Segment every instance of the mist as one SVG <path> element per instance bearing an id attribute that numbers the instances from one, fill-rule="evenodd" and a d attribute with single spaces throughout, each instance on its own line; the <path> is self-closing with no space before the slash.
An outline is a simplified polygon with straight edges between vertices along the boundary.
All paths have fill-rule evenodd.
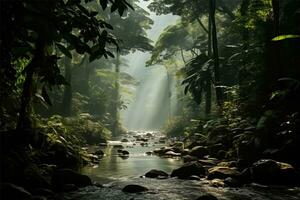
<path id="1" fill-rule="evenodd" d="M 172 98 L 172 94 L 175 94 L 175 83 L 171 80 L 165 67 L 161 65 L 157 65 L 146 67 L 146 61 L 150 59 L 151 55 L 150 53 L 145 53 L 137 51 L 126 56 L 125 57 L 128 66 L 121 69 L 132 76 L 139 82 L 138 86 L 132 89 L 132 95 L 121 94 L 127 103 L 127 109 L 121 111 L 121 122 L 124 127 L 130 130 L 158 130 L 162 128 L 172 114 L 172 108 L 176 107 L 176 98 Z M 150 17 L 154 22 L 154 23 L 151 29 L 147 31 L 148 37 L 152 40 L 154 45 L 163 29 L 172 24 L 175 24 L 178 19 L 178 16 L 170 15 L 161 15 L 159 16 L 152 12 L 147 7 L 148 3 L 142 1 L 138 4 L 150 13 Z"/>

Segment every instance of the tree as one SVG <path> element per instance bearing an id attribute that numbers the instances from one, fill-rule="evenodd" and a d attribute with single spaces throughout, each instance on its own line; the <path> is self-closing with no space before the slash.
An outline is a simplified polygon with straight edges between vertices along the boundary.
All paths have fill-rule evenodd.
<path id="1" fill-rule="evenodd" d="M 4 27 L 7 28 L 6 32 L 12 31 L 14 38 L 7 34 L 1 35 L 1 41 L 5 41 L 2 50 L 6 50 L 6 54 L 2 55 L 4 62 L 2 68 L 7 69 L 3 74 L 5 77 L 14 76 L 12 69 L 16 67 L 9 64 L 19 59 L 26 58 L 30 61 L 24 70 L 25 75 L 25 79 L 22 92 L 21 101 L 18 124 L 18 129 L 31 128 L 30 117 L 31 110 L 30 105 L 32 98 L 36 92 L 32 85 L 34 80 L 40 84 L 42 99 L 50 103 L 47 92 L 47 88 L 51 88 L 54 85 L 64 84 L 65 81 L 59 70 L 57 63 L 58 59 L 57 52 L 53 47 L 57 47 L 64 55 L 71 57 L 70 50 L 74 50 L 80 54 L 87 53 L 94 57 L 109 56 L 114 56 L 107 48 L 108 45 L 118 45 L 113 36 L 108 33 L 106 29 L 112 29 L 111 25 L 102 20 L 96 18 L 97 12 L 89 11 L 83 6 L 79 0 L 68 0 L 70 1 L 59 0 L 55 2 L 48 0 L 38 2 L 34 0 L 30 0 L 23 2 L 14 0 L 2 2 L 1 9 L 4 11 L 2 20 L 6 22 Z M 121 14 L 130 6 L 126 0 L 117 0 L 119 1 L 110 0 L 105 2 L 101 1 L 104 10 L 107 4 L 112 4 L 111 11 L 117 10 Z M 87 4 L 94 0 L 85 0 L 82 4 Z"/>
<path id="2" fill-rule="evenodd" d="M 217 101 L 218 104 L 221 108 L 222 104 L 222 91 L 220 85 L 221 87 L 220 77 L 219 62 L 219 58 L 217 34 L 215 19 L 216 1 L 217 0 L 210 0 L 209 6 L 210 8 L 210 16 L 212 32 L 212 40 L 214 64 L 214 70 L 215 86 Z"/>

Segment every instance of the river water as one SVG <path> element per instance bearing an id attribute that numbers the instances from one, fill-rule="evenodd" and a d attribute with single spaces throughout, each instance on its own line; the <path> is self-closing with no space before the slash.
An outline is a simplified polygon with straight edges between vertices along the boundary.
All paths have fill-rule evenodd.
<path id="1" fill-rule="evenodd" d="M 103 149 L 105 155 L 99 164 L 88 166 L 82 169 L 82 173 L 90 176 L 92 180 L 103 185 L 103 187 L 94 186 L 82 188 L 78 191 L 65 194 L 64 198 L 68 200 L 157 200 L 193 200 L 202 195 L 209 193 L 221 200 L 300 200 L 300 188 L 270 187 L 254 184 L 239 188 L 221 187 L 210 181 L 204 179 L 199 181 L 191 180 L 179 180 L 175 178 L 164 179 L 162 180 L 146 178 L 142 177 L 145 173 L 152 169 L 158 169 L 169 173 L 174 169 L 182 165 L 181 159 L 166 158 L 162 158 L 155 156 L 147 156 L 146 152 L 151 151 L 164 145 L 162 144 L 157 144 L 157 139 L 150 139 L 147 147 L 142 147 L 139 142 L 131 142 L 123 143 L 116 141 L 110 141 L 108 146 Z M 122 192 L 122 188 L 129 184 L 137 184 L 147 187 L 150 191 L 140 194 L 130 194 Z M 129 153 L 129 158 L 120 157 L 117 152 L 118 149 L 113 146 L 122 144 Z M 129 141 L 134 139 L 129 135 Z"/>

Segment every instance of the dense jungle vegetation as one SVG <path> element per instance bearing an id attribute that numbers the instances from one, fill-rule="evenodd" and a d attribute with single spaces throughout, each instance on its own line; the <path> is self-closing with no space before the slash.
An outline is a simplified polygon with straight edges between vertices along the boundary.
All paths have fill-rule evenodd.
<path id="1" fill-rule="evenodd" d="M 168 87 L 161 107 L 168 107 L 167 119 L 159 132 L 165 135 L 158 141 L 170 146 L 148 153 L 170 157 L 179 157 L 186 163 L 192 163 L 187 170 L 196 172 L 188 175 L 174 170 L 171 175 L 185 179 L 195 175 L 224 179 L 230 177 L 229 186 L 241 186 L 250 182 L 296 186 L 300 185 L 300 160 L 298 154 L 300 145 L 300 0 L 103 0 L 0 0 L 0 27 L 1 31 L 0 48 L 0 128 L 1 198 L 6 199 L 64 199 L 57 193 L 73 191 L 80 187 L 93 184 L 90 178 L 77 172 L 83 167 L 92 163 L 100 163 L 105 153 L 101 150 L 91 152 L 89 146 L 107 146 L 110 140 L 124 138 L 136 131 L 152 131 L 148 130 L 128 130 L 124 124 L 121 114 L 135 100 L 132 88 L 137 89 L 142 82 L 125 69 L 131 68 L 127 57 L 139 51 L 151 56 L 139 67 L 149 69 L 159 67 L 167 72 Z M 153 16 L 176 16 L 176 22 L 168 24 L 154 41 L 147 35 L 155 23 Z M 209 157 L 228 163 L 223 168 L 199 173 L 199 165 L 211 164 Z M 145 93 L 154 93 L 157 89 L 154 82 Z M 148 142 L 146 138 L 137 136 L 136 141 Z M 159 138 L 153 132 L 146 137 Z M 139 113 L 141 118 L 148 113 Z M 175 106 L 171 106 L 173 100 L 177 102 Z"/>

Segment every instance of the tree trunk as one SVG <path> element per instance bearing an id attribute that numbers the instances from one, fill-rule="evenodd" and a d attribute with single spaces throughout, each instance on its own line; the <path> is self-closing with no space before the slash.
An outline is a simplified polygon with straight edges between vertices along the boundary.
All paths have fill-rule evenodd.
<path id="1" fill-rule="evenodd" d="M 208 78 L 207 83 L 205 90 L 205 115 L 207 119 L 210 114 L 211 112 L 211 110 L 212 97 L 211 92 L 211 85 L 212 83 L 210 79 L 209 80 Z M 210 59 L 212 55 L 212 33 L 211 12 L 209 12 L 208 23 L 208 55 Z M 211 76 L 210 72 L 208 72 L 210 77 L 212 77 Z"/>
<path id="2" fill-rule="evenodd" d="M 278 0 L 272 0 L 273 15 L 274 25 L 274 33 L 276 36 L 280 34 L 280 27 L 279 29 L 280 23 L 280 1 Z"/>
<path id="3" fill-rule="evenodd" d="M 45 35 L 43 31 L 41 31 L 37 40 L 36 45 L 35 53 L 32 60 L 28 65 L 26 68 L 26 75 L 25 80 L 23 85 L 23 89 L 21 97 L 21 106 L 19 114 L 19 117 L 17 125 L 17 129 L 19 130 L 30 129 L 32 128 L 31 115 L 31 102 L 33 94 L 32 87 L 33 80 L 35 69 L 39 66 L 43 66 L 45 63 L 45 54 L 44 56 L 46 44 L 45 39 Z"/>
<path id="4" fill-rule="evenodd" d="M 65 57 L 64 60 L 65 74 L 65 78 L 68 84 L 66 85 L 64 85 L 64 92 L 62 104 L 62 115 L 66 117 L 71 116 L 72 100 L 72 87 L 71 83 L 72 77 L 71 60 L 70 58 Z"/>
<path id="5" fill-rule="evenodd" d="M 217 100 L 217 105 L 221 107 L 223 102 L 222 93 L 222 91 L 220 85 L 220 80 L 219 63 L 218 44 L 216 26 L 215 19 L 216 1 L 217 0 L 210 0 L 210 10 L 211 16 L 212 34 L 212 43 L 213 49 L 214 67 L 215 85 L 216 94 Z"/>
<path id="6" fill-rule="evenodd" d="M 112 134 L 114 137 L 119 135 L 119 114 L 118 109 L 120 101 L 119 87 L 119 83 L 120 67 L 120 57 L 119 53 L 117 53 L 115 67 L 115 72 L 116 76 L 115 81 L 115 87 L 113 103 L 112 116 L 113 121 Z"/>
<path id="7" fill-rule="evenodd" d="M 84 72 L 83 88 L 82 94 L 86 95 L 87 97 L 89 94 L 90 87 L 89 84 L 90 72 L 91 70 L 89 64 L 89 56 L 85 54 L 83 60 Z"/>

